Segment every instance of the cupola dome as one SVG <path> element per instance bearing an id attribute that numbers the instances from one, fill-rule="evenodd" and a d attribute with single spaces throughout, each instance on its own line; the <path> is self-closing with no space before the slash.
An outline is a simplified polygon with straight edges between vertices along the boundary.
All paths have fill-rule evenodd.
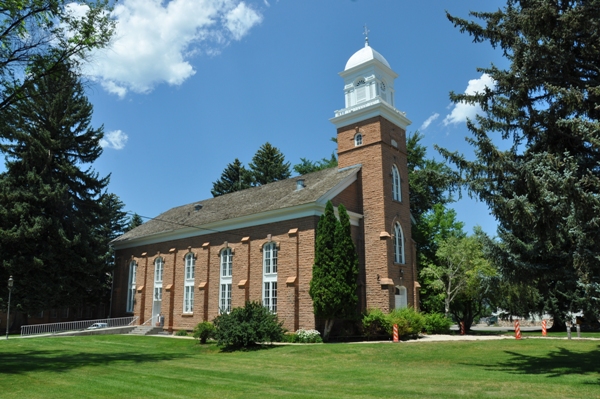
<path id="1" fill-rule="evenodd" d="M 362 64 L 374 59 L 378 60 L 386 66 L 391 69 L 390 65 L 384 57 L 378 52 L 372 48 L 366 43 L 364 47 L 352 55 L 347 62 L 344 71 L 348 70 Z"/>

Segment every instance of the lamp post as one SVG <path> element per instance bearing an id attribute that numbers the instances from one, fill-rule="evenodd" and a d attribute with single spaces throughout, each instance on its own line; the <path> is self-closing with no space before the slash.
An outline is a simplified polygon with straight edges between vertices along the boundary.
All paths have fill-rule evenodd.
<path id="1" fill-rule="evenodd" d="M 9 332 L 9 327 L 10 309 L 11 295 L 14 282 L 14 281 L 12 276 L 9 277 L 8 284 L 9 296 L 8 300 L 7 319 L 6 335 L 6 339 L 8 340 Z"/>

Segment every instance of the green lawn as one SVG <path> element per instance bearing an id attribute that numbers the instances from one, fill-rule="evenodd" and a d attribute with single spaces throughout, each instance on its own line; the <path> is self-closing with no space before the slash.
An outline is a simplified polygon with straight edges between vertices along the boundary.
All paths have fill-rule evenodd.
<path id="1" fill-rule="evenodd" d="M 334 398 L 600 398 L 600 341 L 538 339 L 458 342 L 339 344 L 272 347 L 268 349 L 246 352 L 221 353 L 214 345 L 200 346 L 194 340 L 153 337 L 118 336 L 89 336 L 85 337 L 20 339 L 0 341 L 0 398 L 270 398 L 287 397 Z"/>

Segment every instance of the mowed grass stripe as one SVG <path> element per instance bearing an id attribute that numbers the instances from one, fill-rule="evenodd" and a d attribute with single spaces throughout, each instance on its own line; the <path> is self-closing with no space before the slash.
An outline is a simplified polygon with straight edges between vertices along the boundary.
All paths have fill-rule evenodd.
<path id="1" fill-rule="evenodd" d="M 388 398 L 397 397 L 420 398 L 600 398 L 599 343 L 591 341 L 542 340 L 538 339 L 462 342 L 379 344 L 339 344 L 277 347 L 257 351 L 222 353 L 213 345 L 200 346 L 194 340 L 125 336 L 95 336 L 91 337 L 16 339 L 0 343 L 0 390 L 2 398 L 156 398 L 160 397 L 179 398 L 199 397 L 220 398 L 308 397 L 313 398 Z"/>

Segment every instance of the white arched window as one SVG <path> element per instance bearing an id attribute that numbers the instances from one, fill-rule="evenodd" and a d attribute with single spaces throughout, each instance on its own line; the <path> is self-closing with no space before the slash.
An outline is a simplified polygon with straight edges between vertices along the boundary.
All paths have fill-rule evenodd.
<path id="1" fill-rule="evenodd" d="M 136 279 L 137 265 L 135 261 L 132 261 L 129 266 L 129 275 L 128 282 L 127 297 L 126 312 L 133 312 L 134 310 L 135 295 L 136 287 Z"/>
<path id="2" fill-rule="evenodd" d="M 404 264 L 405 262 L 404 238 L 402 229 L 399 223 L 395 223 L 394 230 L 394 235 L 393 239 L 394 245 L 394 263 Z"/>
<path id="3" fill-rule="evenodd" d="M 393 165 L 392 170 L 392 194 L 393 200 L 400 201 L 401 201 L 401 181 L 399 172 L 396 166 L 397 165 Z"/>
<path id="4" fill-rule="evenodd" d="M 363 137 L 361 133 L 357 133 L 354 138 L 355 144 L 355 146 L 359 146 L 363 144 Z"/>
<path id="5" fill-rule="evenodd" d="M 220 254 L 220 279 L 219 312 L 222 313 L 229 313 L 231 309 L 232 275 L 232 252 L 231 248 L 224 248 Z"/>
<path id="6" fill-rule="evenodd" d="M 268 308 L 271 312 L 276 313 L 277 311 L 277 247 L 275 242 L 264 244 L 263 251 L 263 305 Z"/>
<path id="7" fill-rule="evenodd" d="M 403 286 L 396 286 L 395 289 L 395 308 L 398 309 L 406 308 L 407 306 L 407 291 L 405 287 Z"/>
<path id="8" fill-rule="evenodd" d="M 195 258 L 192 253 L 188 253 L 185 257 L 185 271 L 184 290 L 183 313 L 192 313 L 194 305 L 194 289 L 195 267 Z"/>

